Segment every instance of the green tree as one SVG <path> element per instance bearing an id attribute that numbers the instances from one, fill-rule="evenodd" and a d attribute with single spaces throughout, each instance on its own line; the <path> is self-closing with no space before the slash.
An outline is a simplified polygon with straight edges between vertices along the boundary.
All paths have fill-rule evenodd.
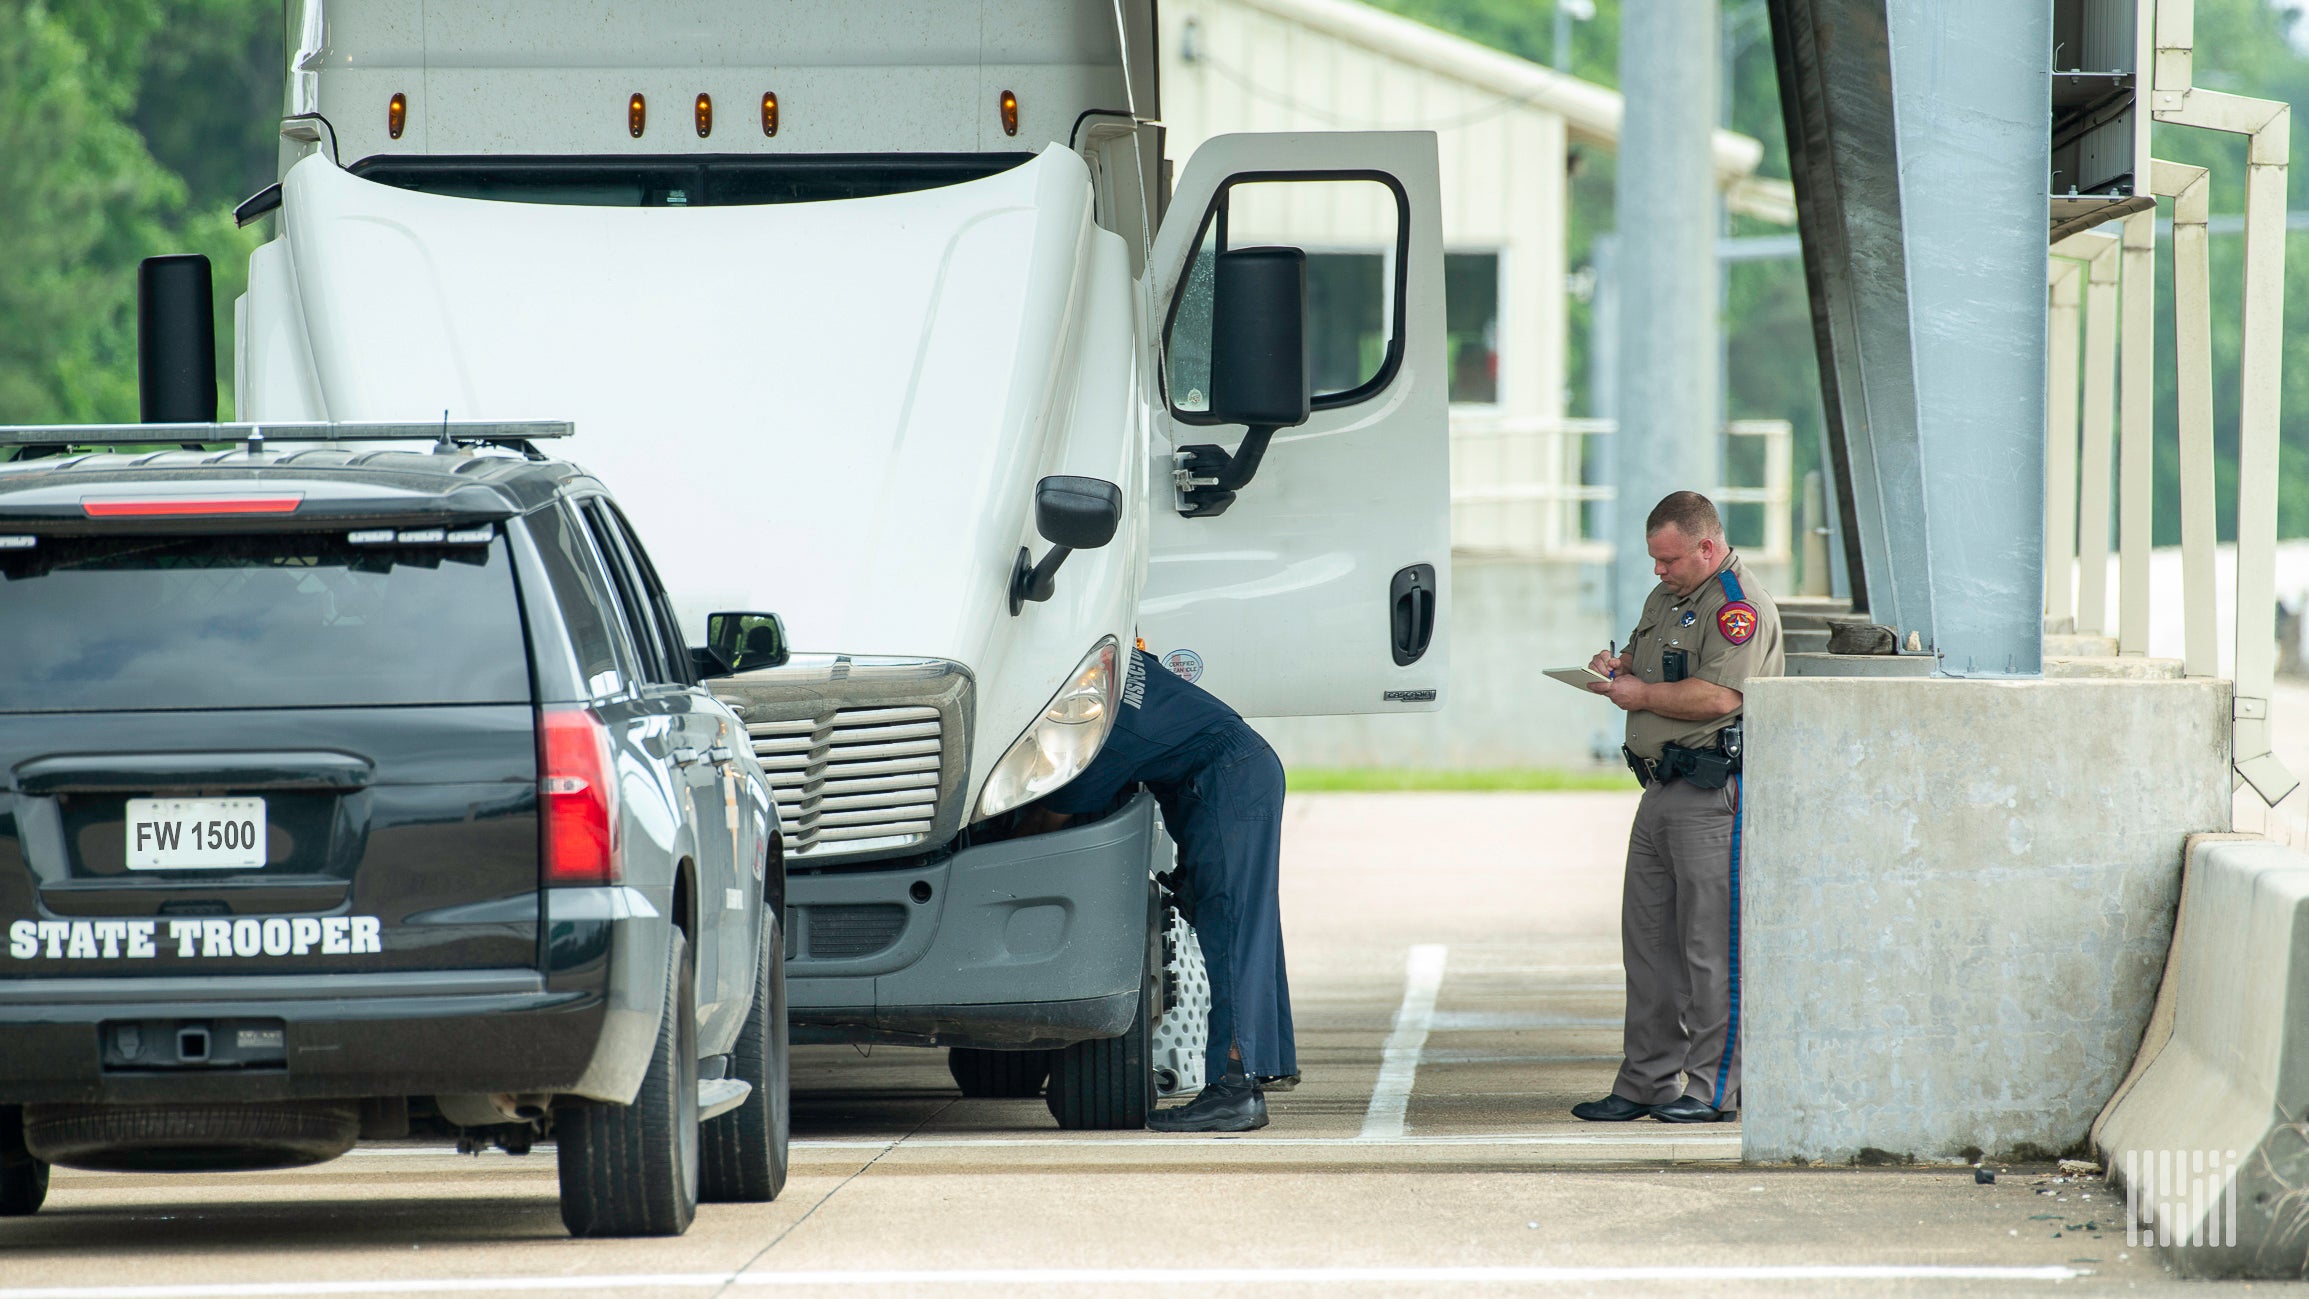
<path id="1" fill-rule="evenodd" d="M 277 11 L 257 0 L 81 0 L 53 8 L 35 0 L 0 0 L 0 229 L 9 230 L 9 257 L 0 263 L 0 422 L 121 422 L 136 419 L 135 272 L 141 258 L 168 252 L 204 252 L 215 266 L 220 340 L 231 339 L 231 303 L 245 285 L 246 261 L 258 234 L 233 227 L 230 202 L 252 173 L 253 135 L 271 139 L 281 73 L 248 67 L 237 81 L 220 67 L 228 50 L 243 57 L 264 32 L 278 48 Z M 248 122 L 245 100 L 229 108 L 242 123 L 222 132 L 166 131 L 169 124 L 215 120 L 217 105 L 206 97 L 223 87 L 270 79 L 272 99 L 262 116 Z M 159 157 L 139 124 L 152 124 L 168 157 Z M 229 384 L 229 350 L 219 368 Z"/>

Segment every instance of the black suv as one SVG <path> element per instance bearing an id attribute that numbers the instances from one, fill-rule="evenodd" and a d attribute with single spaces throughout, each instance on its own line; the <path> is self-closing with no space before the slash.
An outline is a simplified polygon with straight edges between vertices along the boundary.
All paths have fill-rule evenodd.
<path id="1" fill-rule="evenodd" d="M 771 1200 L 785 1181 L 788 1113 L 780 845 L 772 796 L 739 721 L 697 683 L 713 652 L 686 648 L 657 574 L 603 486 L 569 463 L 443 437 L 433 453 L 336 446 L 88 454 L 41 446 L 0 467 L 0 1215 L 37 1210 L 53 1164 L 109 1170 L 231 1170 L 318 1163 L 365 1141 L 431 1134 L 523 1152 L 541 1135 L 557 1144 L 563 1218 L 575 1235 L 678 1235 L 701 1200 Z M 323 426 L 290 436 L 353 440 L 360 429 Z"/>

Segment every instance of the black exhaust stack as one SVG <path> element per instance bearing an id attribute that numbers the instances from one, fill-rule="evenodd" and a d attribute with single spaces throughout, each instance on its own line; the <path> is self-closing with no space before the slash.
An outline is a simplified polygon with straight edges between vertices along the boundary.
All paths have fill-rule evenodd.
<path id="1" fill-rule="evenodd" d="M 211 266 L 204 254 L 182 254 L 148 258 L 141 261 L 138 277 L 138 339 L 141 421 L 147 423 L 214 423 L 217 417 L 217 378 Z"/>

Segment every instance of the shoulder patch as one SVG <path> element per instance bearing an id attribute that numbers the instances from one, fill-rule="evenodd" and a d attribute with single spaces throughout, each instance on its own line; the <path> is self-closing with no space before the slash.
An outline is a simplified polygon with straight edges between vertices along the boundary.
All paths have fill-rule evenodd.
<path id="1" fill-rule="evenodd" d="M 1744 602 L 1744 591 L 1735 573 L 1728 566 L 1717 574 L 1726 599 L 1732 602 Z"/>
<path id="2" fill-rule="evenodd" d="M 1744 600 L 1734 600 L 1721 608 L 1717 615 L 1717 624 L 1720 632 L 1729 643 L 1739 645 L 1747 643 L 1758 629 L 1759 621 L 1757 610 Z"/>

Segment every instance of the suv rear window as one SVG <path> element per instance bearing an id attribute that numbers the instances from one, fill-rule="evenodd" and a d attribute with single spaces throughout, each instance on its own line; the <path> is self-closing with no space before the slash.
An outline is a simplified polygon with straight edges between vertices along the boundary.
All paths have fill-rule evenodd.
<path id="1" fill-rule="evenodd" d="M 280 533 L 233 536 L 43 536 L 29 549 L 0 551 L 0 712 L 23 712 L 527 702 L 532 698 L 527 651 L 504 540 L 452 545 L 352 544 L 344 533 Z"/>

